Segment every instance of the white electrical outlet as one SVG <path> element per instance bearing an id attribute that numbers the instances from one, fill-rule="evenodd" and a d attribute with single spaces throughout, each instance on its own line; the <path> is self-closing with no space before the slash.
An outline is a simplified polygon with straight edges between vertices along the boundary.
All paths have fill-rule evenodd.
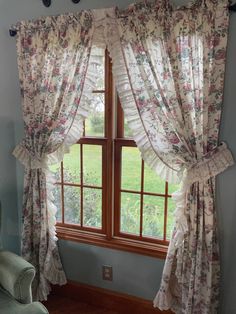
<path id="1" fill-rule="evenodd" d="M 113 279 L 113 271 L 112 266 L 107 265 L 103 265 L 102 268 L 102 272 L 103 280 L 105 280 L 112 281 Z"/>

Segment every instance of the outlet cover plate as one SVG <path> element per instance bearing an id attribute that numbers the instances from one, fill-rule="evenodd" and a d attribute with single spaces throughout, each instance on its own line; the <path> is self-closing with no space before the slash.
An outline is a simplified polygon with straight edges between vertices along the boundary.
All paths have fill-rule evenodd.
<path id="1" fill-rule="evenodd" d="M 112 266 L 108 265 L 103 265 L 102 268 L 102 274 L 103 280 L 105 280 L 112 281 L 113 279 L 113 271 Z"/>

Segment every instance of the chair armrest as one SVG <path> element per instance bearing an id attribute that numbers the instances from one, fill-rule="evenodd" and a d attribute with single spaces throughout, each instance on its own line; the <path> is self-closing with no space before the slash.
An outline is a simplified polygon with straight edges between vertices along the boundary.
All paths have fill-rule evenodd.
<path id="1" fill-rule="evenodd" d="M 42 303 L 38 302 L 34 302 L 30 304 L 27 304 L 24 308 L 20 313 L 25 314 L 49 314 L 48 310 L 46 308 Z"/>
<path id="2" fill-rule="evenodd" d="M 13 253 L 6 251 L 0 251 L 0 285 L 15 299 L 21 303 L 26 304 L 32 302 L 32 298 L 31 285 L 33 279 L 35 275 L 35 268 L 21 257 Z"/>
<path id="3" fill-rule="evenodd" d="M 38 302 L 33 302 L 29 304 L 23 304 L 14 299 L 7 293 L 0 288 L 0 313 L 3 314 L 49 314 L 47 309 L 46 308 L 42 303 Z"/>

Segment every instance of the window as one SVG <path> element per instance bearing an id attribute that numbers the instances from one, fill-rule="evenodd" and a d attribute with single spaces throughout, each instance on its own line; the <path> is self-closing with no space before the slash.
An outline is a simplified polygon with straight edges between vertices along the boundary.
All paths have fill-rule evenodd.
<path id="1" fill-rule="evenodd" d="M 103 60 L 104 68 L 100 71 L 98 83 L 93 93 L 94 97 L 93 111 L 84 126 L 84 136 L 72 148 L 70 154 L 65 155 L 63 162 L 59 165 L 51 167 L 57 177 L 56 187 L 54 193 L 56 204 L 58 209 L 57 218 L 57 232 L 59 238 L 68 239 L 156 256 L 165 257 L 173 221 L 173 214 L 174 206 L 170 195 L 178 186 L 170 185 L 159 178 L 144 164 L 125 120 L 119 100 L 115 101 L 112 78 L 111 64 L 107 51 L 97 50 L 99 57 Z"/>

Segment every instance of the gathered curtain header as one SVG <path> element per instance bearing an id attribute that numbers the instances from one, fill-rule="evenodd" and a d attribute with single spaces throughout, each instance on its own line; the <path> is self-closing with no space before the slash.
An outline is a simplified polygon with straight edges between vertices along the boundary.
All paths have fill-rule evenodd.
<path id="1" fill-rule="evenodd" d="M 18 32 L 28 32 L 33 34 L 38 31 L 44 31 L 57 30 L 62 31 L 69 26 L 73 27 L 78 28 L 79 25 L 86 29 L 90 29 L 92 26 L 92 22 L 93 18 L 91 10 L 84 10 L 77 13 L 70 13 L 54 16 L 50 16 L 44 17 L 34 20 L 27 20 L 18 22 L 16 25 L 12 26 L 12 29 Z"/>
<path id="2" fill-rule="evenodd" d="M 181 182 L 185 171 L 193 167 L 203 156 L 216 149 L 218 144 L 216 137 L 212 134 L 208 143 L 202 138 L 203 134 L 198 138 L 198 143 L 192 143 L 200 131 L 199 127 L 203 126 L 205 134 L 214 130 L 208 128 L 207 119 L 202 119 L 201 111 L 204 107 L 204 102 L 213 103 L 207 108 L 209 117 L 212 110 L 218 112 L 216 121 L 220 121 L 220 116 L 223 90 L 225 50 L 228 14 L 226 8 L 229 3 L 225 0 L 217 1 L 213 0 L 195 1 L 179 7 L 175 7 L 167 0 L 136 2 L 125 9 L 111 8 L 105 9 L 85 10 L 78 13 L 51 16 L 33 21 L 23 21 L 16 24 L 14 28 L 18 31 L 18 44 L 20 63 L 24 64 L 25 54 L 33 55 L 41 49 L 45 52 L 53 48 L 56 55 L 58 49 L 71 51 L 80 47 L 86 47 L 89 56 L 89 51 L 91 46 L 107 47 L 113 60 L 113 71 L 118 92 L 124 106 L 124 110 L 135 140 L 142 154 L 143 159 L 165 180 L 172 182 Z M 32 99 L 35 89 L 28 89 L 21 84 L 23 98 Z M 195 106 L 191 99 L 193 91 L 200 110 L 190 112 Z M 193 127 L 195 134 L 193 139 L 185 130 Z M 194 152 L 194 145 L 201 145 L 201 154 Z M 158 133 L 158 138 L 150 135 L 154 126 Z M 30 118 L 30 110 L 26 108 L 24 118 Z M 202 66 L 208 57 L 209 67 Z M 213 57 L 219 60 L 218 64 L 212 62 Z M 25 71 L 20 71 L 20 81 L 24 81 L 21 75 Z M 139 115 L 143 116 L 141 124 Z M 138 68 L 142 63 L 142 71 Z M 151 65 L 156 63 L 156 69 Z M 180 63 L 180 56 L 184 62 Z M 77 83 L 78 89 L 82 86 Z M 216 104 L 214 103 L 217 92 Z M 203 88 L 203 82 L 207 88 Z M 215 88 L 220 84 L 221 88 Z M 175 153 L 181 151 L 181 155 Z M 43 87 L 39 85 L 37 89 Z"/>
<path id="3" fill-rule="evenodd" d="M 169 0 L 160 0 L 150 1 L 144 0 L 129 5 L 127 8 L 123 9 L 116 7 L 105 9 L 84 10 L 74 13 L 69 13 L 52 16 L 47 16 L 32 20 L 25 20 L 17 22 L 14 26 L 13 24 L 10 30 L 14 30 L 18 32 L 28 32 L 33 34 L 38 30 L 46 31 L 47 30 L 61 30 L 62 33 L 64 28 L 69 26 L 74 27 L 78 27 L 80 24 L 84 29 L 88 29 L 93 26 L 93 22 L 98 16 L 102 17 L 111 16 L 108 12 L 114 12 L 113 17 L 132 21 L 134 18 L 139 20 L 141 29 L 143 25 L 146 29 L 146 19 L 150 24 L 154 23 L 155 19 L 158 19 L 159 24 L 168 25 L 168 18 L 171 18 L 172 22 L 180 20 L 186 12 L 192 19 L 196 18 L 196 13 L 202 10 L 209 13 L 215 10 L 223 10 L 228 7 L 228 1 L 222 0 L 219 1 L 215 0 L 198 0 L 190 1 L 186 4 L 179 6 L 174 5 L 173 1 Z"/>

